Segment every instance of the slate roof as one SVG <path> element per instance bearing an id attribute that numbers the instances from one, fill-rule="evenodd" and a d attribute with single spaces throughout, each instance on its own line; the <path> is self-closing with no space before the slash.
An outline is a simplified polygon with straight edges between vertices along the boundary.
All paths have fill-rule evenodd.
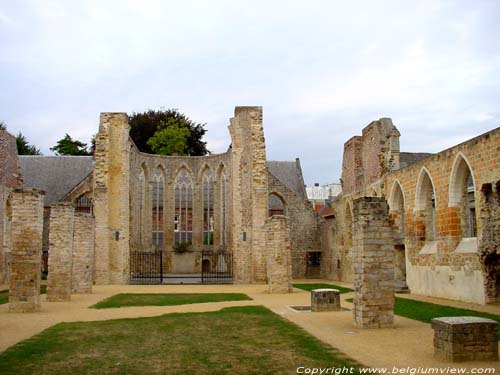
<path id="1" fill-rule="evenodd" d="M 301 169 L 299 160 L 298 159 L 295 161 L 267 161 L 267 168 L 269 172 L 273 175 L 286 186 L 291 190 L 306 200 L 307 198 Z"/>
<path id="2" fill-rule="evenodd" d="M 45 207 L 60 200 L 82 180 L 90 174 L 94 168 L 93 158 L 90 156 L 19 156 L 21 172 L 24 182 L 24 187 L 29 188 L 37 188 L 45 191 Z"/>
<path id="3" fill-rule="evenodd" d="M 434 155 L 435 154 L 429 153 L 419 153 L 401 152 L 400 155 L 400 169 L 401 169 L 427 158 Z"/>

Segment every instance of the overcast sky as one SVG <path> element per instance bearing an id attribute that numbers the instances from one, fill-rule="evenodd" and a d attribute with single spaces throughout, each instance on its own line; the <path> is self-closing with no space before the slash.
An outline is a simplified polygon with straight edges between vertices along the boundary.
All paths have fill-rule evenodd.
<path id="1" fill-rule="evenodd" d="M 230 142 L 227 125 L 236 105 L 261 105 L 264 109 L 264 125 L 268 160 L 293 160 L 300 157 L 306 184 L 339 182 L 344 142 L 372 121 L 382 117 L 391 117 L 401 133 L 401 151 L 436 152 L 500 126 L 500 0 L 452 1 L 313 1 L 237 1 L 145 1 L 49 1 L 0 0 L 0 116 L 13 134 L 20 131 L 45 154 L 65 133 L 87 142 L 97 130 L 99 113 L 107 111 L 138 112 L 148 109 L 177 108 L 195 121 L 206 123 L 208 147 L 213 152 L 225 152 Z"/>

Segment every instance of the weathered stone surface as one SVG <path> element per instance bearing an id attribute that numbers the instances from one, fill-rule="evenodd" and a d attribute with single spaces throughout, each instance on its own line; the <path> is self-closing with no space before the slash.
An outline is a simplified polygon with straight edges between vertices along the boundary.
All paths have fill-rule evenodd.
<path id="1" fill-rule="evenodd" d="M 340 291 L 335 289 L 315 289 L 311 291 L 311 309 L 313 312 L 330 311 L 341 311 Z"/>
<path id="2" fill-rule="evenodd" d="M 69 301 L 71 297 L 72 262 L 74 224 L 74 206 L 70 203 L 59 203 L 52 205 L 50 213 L 49 257 L 48 263 L 47 296 L 47 301 L 52 302 L 65 301 Z"/>
<path id="3" fill-rule="evenodd" d="M 477 360 L 481 361 L 488 360 L 494 361 L 498 360 L 498 324 L 495 320 L 477 317 L 443 317 L 432 319 L 432 327 L 434 330 L 434 346 L 435 356 L 453 362 L 457 362 Z"/>
<path id="4" fill-rule="evenodd" d="M 95 223 L 94 219 L 90 213 L 75 213 L 74 226 L 72 270 L 71 289 L 72 293 L 92 293 L 94 258 L 94 229 Z"/>
<path id="5" fill-rule="evenodd" d="M 10 265 L 9 312 L 34 312 L 39 311 L 41 307 L 40 300 L 40 275 L 42 244 L 43 208 L 44 192 L 35 189 L 29 190 L 16 189 L 12 192 L 11 233 L 11 243 L 12 249 L 11 254 Z"/>
<path id="6" fill-rule="evenodd" d="M 291 248 L 289 230 L 286 217 L 280 215 L 276 215 L 267 219 L 265 224 L 266 238 L 267 264 L 267 269 L 268 289 L 270 293 L 289 293 L 293 290 L 291 282 Z"/>
<path id="7" fill-rule="evenodd" d="M 394 251 L 391 225 L 388 214 L 388 206 L 384 198 L 372 197 L 363 197 L 353 201 L 353 216 L 357 218 L 353 226 L 354 239 L 353 258 L 355 279 L 354 284 L 355 291 L 353 315 L 356 326 L 360 328 L 381 328 L 392 327 L 393 323 L 394 291 Z"/>

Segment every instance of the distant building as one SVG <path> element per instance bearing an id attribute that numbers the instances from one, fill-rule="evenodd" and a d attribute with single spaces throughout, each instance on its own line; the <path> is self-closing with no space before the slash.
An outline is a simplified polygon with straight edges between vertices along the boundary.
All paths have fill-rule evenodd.
<path id="1" fill-rule="evenodd" d="M 315 210 L 318 211 L 322 209 L 328 202 L 332 201 L 335 197 L 341 193 L 342 188 L 340 183 L 333 183 L 322 185 L 316 183 L 312 186 L 306 187 L 307 198 L 312 204 Z"/>

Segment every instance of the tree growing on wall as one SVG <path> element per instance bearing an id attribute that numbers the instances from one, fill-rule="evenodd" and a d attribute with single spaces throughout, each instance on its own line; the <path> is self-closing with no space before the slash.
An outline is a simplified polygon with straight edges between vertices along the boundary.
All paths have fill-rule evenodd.
<path id="1" fill-rule="evenodd" d="M 42 155 L 42 154 L 39 149 L 29 143 L 26 137 L 25 137 L 20 131 L 16 137 L 16 140 L 18 155 Z"/>
<path id="2" fill-rule="evenodd" d="M 6 124 L 4 123 L 5 122 L 0 120 L 0 130 L 7 130 Z"/>
<path id="3" fill-rule="evenodd" d="M 129 117 L 130 131 L 130 136 L 140 151 L 148 153 L 161 153 L 167 155 L 174 153 L 181 155 L 202 156 L 209 153 L 206 147 L 206 142 L 202 140 L 206 132 L 205 125 L 207 124 L 196 123 L 182 113 L 175 109 L 170 109 L 162 110 L 149 110 L 142 113 L 134 113 Z M 165 139 L 171 135 L 176 140 L 168 141 Z M 183 138 L 185 141 L 185 147 L 180 146 Z M 154 141 L 148 142 L 148 141 L 154 137 Z M 172 127 L 172 130 L 165 130 Z M 155 147 L 156 151 L 152 148 Z"/>
<path id="4" fill-rule="evenodd" d="M 58 141 L 56 145 L 49 150 L 53 151 L 57 155 L 69 155 L 82 156 L 91 155 L 91 152 L 87 148 L 87 144 L 72 138 L 67 132 L 64 137 Z"/>

